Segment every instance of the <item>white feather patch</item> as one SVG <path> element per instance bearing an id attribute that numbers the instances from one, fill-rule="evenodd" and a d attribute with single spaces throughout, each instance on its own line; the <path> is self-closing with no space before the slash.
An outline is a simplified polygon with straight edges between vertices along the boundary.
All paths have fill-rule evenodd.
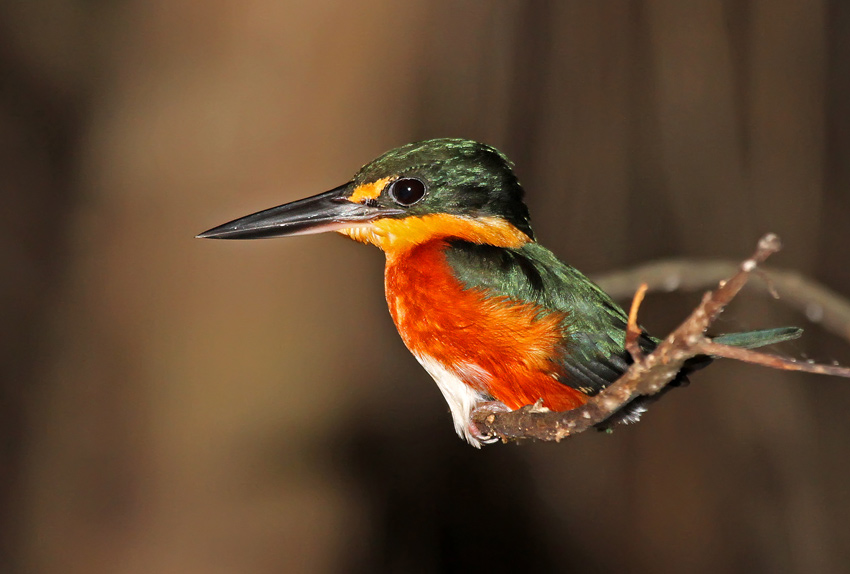
<path id="1" fill-rule="evenodd" d="M 461 376 L 452 369 L 447 368 L 431 357 L 414 355 L 423 367 L 434 379 L 448 404 L 453 418 L 455 428 L 458 435 L 468 441 L 473 447 L 480 448 L 484 441 L 471 433 L 471 412 L 480 404 L 489 400 L 486 394 L 473 388 L 465 383 Z M 478 380 L 486 378 L 488 374 L 482 369 L 476 365 L 466 365 L 460 370 L 462 375 Z"/>

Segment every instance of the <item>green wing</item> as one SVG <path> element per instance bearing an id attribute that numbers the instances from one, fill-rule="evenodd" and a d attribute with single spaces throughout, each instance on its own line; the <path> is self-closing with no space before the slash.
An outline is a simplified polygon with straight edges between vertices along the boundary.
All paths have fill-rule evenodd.
<path id="1" fill-rule="evenodd" d="M 562 323 L 563 342 L 559 356 L 552 358 L 563 375 L 563 382 L 588 394 L 594 394 L 615 380 L 628 368 L 631 358 L 624 346 L 627 315 L 609 296 L 577 270 L 563 263 L 548 250 L 536 243 L 530 243 L 518 249 L 509 249 L 460 241 L 452 241 L 446 251 L 447 261 L 466 288 L 484 289 L 496 296 L 505 296 L 518 301 L 536 304 L 543 309 L 567 314 Z M 639 342 L 647 352 L 655 347 L 657 342 L 644 333 Z"/>

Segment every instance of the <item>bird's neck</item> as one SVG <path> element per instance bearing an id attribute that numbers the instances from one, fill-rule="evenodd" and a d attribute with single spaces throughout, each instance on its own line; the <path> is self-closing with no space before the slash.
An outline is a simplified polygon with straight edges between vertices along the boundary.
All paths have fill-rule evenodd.
<path id="1" fill-rule="evenodd" d="M 506 220 L 498 217 L 470 217 L 447 214 L 431 214 L 423 216 L 394 219 L 388 218 L 373 222 L 365 226 L 342 229 L 338 231 L 354 240 L 375 245 L 383 250 L 387 255 L 388 261 L 401 256 L 414 247 L 449 239 L 459 239 L 475 243 L 493 245 L 499 247 L 518 248 L 532 240 L 528 236 Z"/>

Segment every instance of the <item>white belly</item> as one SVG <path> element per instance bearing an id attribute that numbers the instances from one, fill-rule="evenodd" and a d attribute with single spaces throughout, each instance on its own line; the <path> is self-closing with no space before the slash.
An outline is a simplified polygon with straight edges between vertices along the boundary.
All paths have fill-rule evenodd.
<path id="1" fill-rule="evenodd" d="M 480 404 L 488 401 L 489 397 L 484 393 L 475 389 L 464 382 L 464 379 L 480 380 L 487 378 L 488 374 L 476 365 L 468 365 L 455 369 L 447 368 L 431 357 L 418 355 L 413 353 L 423 367 L 434 379 L 448 404 L 453 418 L 455 428 L 458 435 L 466 440 L 473 446 L 480 448 L 482 442 L 493 442 L 498 439 L 484 441 L 473 435 L 470 428 L 472 411 Z"/>

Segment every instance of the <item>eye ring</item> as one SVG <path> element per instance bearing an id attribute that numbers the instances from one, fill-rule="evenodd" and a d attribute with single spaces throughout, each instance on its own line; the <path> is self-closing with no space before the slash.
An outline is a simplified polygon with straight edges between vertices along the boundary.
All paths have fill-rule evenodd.
<path id="1" fill-rule="evenodd" d="M 427 186 L 422 180 L 415 178 L 399 178 L 389 184 L 387 192 L 390 198 L 397 204 L 404 207 L 409 207 L 420 201 L 427 194 Z"/>

